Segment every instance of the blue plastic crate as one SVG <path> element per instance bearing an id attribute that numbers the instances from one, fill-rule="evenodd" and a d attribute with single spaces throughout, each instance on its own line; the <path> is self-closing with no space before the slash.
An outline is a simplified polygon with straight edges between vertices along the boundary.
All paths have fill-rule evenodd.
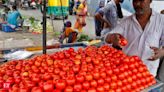
<path id="1" fill-rule="evenodd" d="M 7 32 L 15 32 L 17 30 L 15 30 L 8 25 L 6 24 L 2 24 L 2 31 Z"/>

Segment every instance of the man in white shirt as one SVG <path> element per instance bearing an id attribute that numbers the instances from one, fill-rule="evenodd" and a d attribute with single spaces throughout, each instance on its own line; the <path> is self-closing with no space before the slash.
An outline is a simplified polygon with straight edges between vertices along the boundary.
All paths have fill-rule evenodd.
<path id="1" fill-rule="evenodd" d="M 164 46 L 164 16 L 161 16 L 163 15 L 157 13 L 150 8 L 150 3 L 151 5 L 152 0 L 133 0 L 133 5 L 135 10 L 135 14 L 126 18 L 111 32 L 106 35 L 105 41 L 114 45 L 115 46 L 120 46 L 119 43 L 119 35 L 121 35 L 128 40 L 128 45 L 122 48 L 124 52 L 128 55 L 136 55 L 140 57 L 147 66 L 151 74 L 152 74 L 155 76 L 156 76 L 157 70 L 159 64 L 159 60 L 157 60 L 151 61 L 150 58 L 153 54 L 152 52 L 153 52 L 150 47 L 155 47 L 160 48 L 158 47 Z"/>

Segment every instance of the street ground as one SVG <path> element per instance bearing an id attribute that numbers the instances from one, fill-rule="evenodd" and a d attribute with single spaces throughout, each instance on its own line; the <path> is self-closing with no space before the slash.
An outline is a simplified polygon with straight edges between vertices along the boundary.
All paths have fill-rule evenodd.
<path id="1" fill-rule="evenodd" d="M 0 41 L 4 41 L 8 39 L 19 40 L 24 39 L 28 39 L 32 40 L 35 46 L 39 46 L 37 45 L 41 46 L 42 44 L 42 34 L 33 34 L 30 32 L 26 32 L 22 31 L 12 32 L 8 33 L 0 31 Z M 83 34 L 85 34 L 89 35 L 89 37 L 93 38 L 95 37 L 94 26 L 94 22 L 93 17 L 87 17 L 86 22 L 87 24 L 85 28 L 84 29 Z M 42 15 L 40 11 L 38 10 L 19 10 L 23 17 L 24 16 L 29 17 L 33 17 L 39 20 L 42 20 Z M 53 20 L 55 32 L 60 32 L 63 26 L 63 20 L 57 19 L 58 20 Z M 47 40 L 54 39 L 52 38 L 57 39 L 57 37 L 53 34 L 55 33 L 48 33 L 47 36 Z M 69 16 L 67 20 L 71 21 L 73 25 L 75 22 L 76 16 Z M 47 21 L 51 22 L 50 18 L 49 20 L 48 18 Z"/>

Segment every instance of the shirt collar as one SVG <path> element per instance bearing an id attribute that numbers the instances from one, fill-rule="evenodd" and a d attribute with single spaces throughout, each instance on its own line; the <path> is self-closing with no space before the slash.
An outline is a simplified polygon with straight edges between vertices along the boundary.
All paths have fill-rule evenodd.
<path id="1" fill-rule="evenodd" d="M 150 22 L 156 14 L 156 13 L 152 8 L 152 13 L 150 17 Z M 138 23 L 137 18 L 136 20 L 136 15 L 134 14 L 133 13 L 132 18 L 133 20 Z"/>

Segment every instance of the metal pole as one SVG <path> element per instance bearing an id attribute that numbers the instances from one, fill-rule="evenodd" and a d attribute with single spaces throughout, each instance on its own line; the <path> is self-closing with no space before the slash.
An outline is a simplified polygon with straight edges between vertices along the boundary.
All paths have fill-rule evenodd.
<path id="1" fill-rule="evenodd" d="M 42 38 L 43 42 L 43 54 L 46 54 L 46 37 L 47 39 L 46 34 L 47 36 L 46 31 L 46 0 L 44 0 L 43 5 L 44 9 L 43 7 L 43 40 Z"/>
<path id="2" fill-rule="evenodd" d="M 63 11 L 63 5 L 62 0 L 60 0 L 61 6 L 62 15 L 63 19 L 63 25 L 65 23 L 65 19 Z M 65 25 L 64 26 L 65 28 Z"/>

